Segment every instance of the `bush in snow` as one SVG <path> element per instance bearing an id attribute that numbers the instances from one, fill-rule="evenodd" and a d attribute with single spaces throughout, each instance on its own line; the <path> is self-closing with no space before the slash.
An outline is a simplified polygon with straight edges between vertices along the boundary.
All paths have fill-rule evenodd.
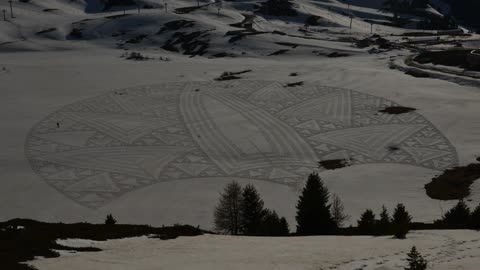
<path id="1" fill-rule="evenodd" d="M 105 220 L 105 224 L 108 225 L 113 225 L 117 223 L 116 219 L 114 218 L 112 214 L 108 214 Z"/>
<path id="2" fill-rule="evenodd" d="M 404 268 L 406 270 L 423 270 L 427 269 L 427 262 L 423 257 L 417 250 L 415 246 L 413 246 L 410 251 L 407 255 L 408 267 Z"/>

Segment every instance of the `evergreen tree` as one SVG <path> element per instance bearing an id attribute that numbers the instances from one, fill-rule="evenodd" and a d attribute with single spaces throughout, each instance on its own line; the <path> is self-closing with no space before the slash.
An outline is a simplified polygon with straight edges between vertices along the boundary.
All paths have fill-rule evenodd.
<path id="1" fill-rule="evenodd" d="M 262 224 L 260 230 L 260 235 L 265 236 L 286 236 L 289 234 L 288 225 L 285 218 L 279 218 L 278 214 L 274 211 L 267 209 L 265 209 Z"/>
<path id="2" fill-rule="evenodd" d="M 242 197 L 241 209 L 240 210 L 241 216 L 240 233 L 247 235 L 254 235 L 258 234 L 262 221 L 264 213 L 264 203 L 254 186 L 249 184 L 243 188 Z"/>
<path id="3" fill-rule="evenodd" d="M 106 225 L 112 225 L 116 224 L 117 221 L 116 220 L 113 216 L 112 214 L 108 214 L 106 217 L 105 222 Z"/>
<path id="4" fill-rule="evenodd" d="M 335 194 L 333 194 L 332 198 L 331 215 L 334 221 L 337 228 L 343 227 L 344 222 L 350 217 L 344 213 L 344 207 L 342 202 L 339 196 Z"/>
<path id="5" fill-rule="evenodd" d="M 402 204 L 398 204 L 394 211 L 392 225 L 392 227 L 395 238 L 404 239 L 410 229 L 411 221 L 412 218 L 406 210 L 404 205 Z"/>
<path id="6" fill-rule="evenodd" d="M 387 235 L 391 233 L 391 218 L 385 206 L 382 206 L 382 210 L 380 214 L 380 218 L 377 225 L 379 235 Z"/>
<path id="7" fill-rule="evenodd" d="M 242 198 L 242 188 L 237 182 L 233 181 L 226 186 L 224 190 L 220 195 L 220 198 L 214 212 L 214 220 L 215 228 L 218 232 L 225 233 L 233 235 L 237 235 L 239 233 L 241 216 L 240 213 L 240 209 Z"/>
<path id="8" fill-rule="evenodd" d="M 375 232 L 375 215 L 372 210 L 368 209 L 361 215 L 360 220 L 358 220 L 358 228 L 360 233 L 362 234 L 369 235 L 373 235 Z"/>
<path id="9" fill-rule="evenodd" d="M 470 228 L 471 228 L 475 230 L 480 230 L 480 203 L 471 214 L 470 224 Z"/>
<path id="10" fill-rule="evenodd" d="M 330 205 L 328 204 L 329 198 L 329 190 L 325 187 L 323 182 L 317 173 L 313 173 L 309 175 L 306 185 L 303 189 L 296 206 L 297 210 L 296 218 L 297 224 L 297 233 L 301 235 L 325 235 L 334 233 L 336 229 L 335 223 L 330 212 Z"/>
<path id="11" fill-rule="evenodd" d="M 465 229 L 469 226 L 470 222 L 470 215 L 471 215 L 469 207 L 467 206 L 463 200 L 460 200 L 457 204 L 456 206 L 455 206 L 446 213 L 445 214 L 442 219 L 442 224 L 451 229 Z"/>
<path id="12" fill-rule="evenodd" d="M 279 232 L 280 236 L 288 236 L 290 232 L 289 227 L 289 225 L 285 217 L 281 217 L 280 220 L 279 228 Z"/>
<path id="13" fill-rule="evenodd" d="M 427 262 L 423 257 L 417 250 L 415 246 L 413 246 L 409 253 L 407 255 L 408 267 L 404 268 L 406 270 L 423 270 L 427 269 Z"/>

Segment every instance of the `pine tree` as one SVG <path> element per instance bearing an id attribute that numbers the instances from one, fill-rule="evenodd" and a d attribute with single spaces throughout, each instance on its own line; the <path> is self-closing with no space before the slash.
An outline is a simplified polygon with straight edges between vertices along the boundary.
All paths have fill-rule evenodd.
<path id="1" fill-rule="evenodd" d="M 427 269 L 427 262 L 423 257 L 417 250 L 415 246 L 413 246 L 409 253 L 407 255 L 408 267 L 404 268 L 406 270 L 423 270 Z"/>
<path id="2" fill-rule="evenodd" d="M 361 234 L 369 235 L 373 235 L 375 232 L 375 215 L 372 210 L 368 209 L 361 215 L 360 220 L 358 220 L 358 228 Z"/>
<path id="3" fill-rule="evenodd" d="M 264 203 L 254 186 L 249 184 L 243 188 L 242 197 L 241 209 L 240 210 L 241 216 L 240 233 L 247 235 L 258 235 L 259 231 L 262 221 L 264 213 Z"/>
<path id="4" fill-rule="evenodd" d="M 350 217 L 344 213 L 344 207 L 342 202 L 339 196 L 335 194 L 333 194 L 332 199 L 331 214 L 332 218 L 334 221 L 337 228 L 343 227 L 344 222 Z"/>
<path id="5" fill-rule="evenodd" d="M 289 234 L 288 225 L 285 218 L 279 218 L 278 214 L 273 210 L 265 209 L 264 211 L 264 215 L 260 231 L 260 235 L 265 236 L 286 236 Z"/>
<path id="6" fill-rule="evenodd" d="M 289 227 L 289 225 L 285 217 L 281 217 L 280 220 L 279 228 L 279 232 L 280 236 L 288 236 L 290 232 Z"/>
<path id="7" fill-rule="evenodd" d="M 395 238 L 402 239 L 404 239 L 410 229 L 411 222 L 412 218 L 406 210 L 404 205 L 402 204 L 398 204 L 394 211 L 392 225 L 392 227 Z"/>
<path id="8" fill-rule="evenodd" d="M 470 224 L 470 228 L 476 230 L 480 230 L 480 203 L 474 210 L 471 214 Z"/>
<path id="9" fill-rule="evenodd" d="M 442 219 L 442 224 L 451 229 L 465 229 L 469 226 L 470 222 L 470 218 L 471 214 L 469 208 L 462 199 L 457 204 L 456 206 L 455 206 L 446 213 L 445 214 Z"/>
<path id="10" fill-rule="evenodd" d="M 382 206 L 382 211 L 380 214 L 380 218 L 377 224 L 378 232 L 381 235 L 387 235 L 391 233 L 391 218 L 385 206 Z"/>
<path id="11" fill-rule="evenodd" d="M 329 198 L 329 190 L 325 187 L 323 182 L 317 173 L 313 173 L 309 175 L 306 185 L 303 189 L 296 206 L 297 210 L 296 218 L 297 224 L 297 233 L 301 235 L 325 235 L 334 233 L 336 229 L 335 223 L 330 212 L 330 205 L 328 204 Z"/>
<path id="12" fill-rule="evenodd" d="M 214 212 L 214 220 L 215 228 L 218 232 L 236 235 L 239 233 L 239 227 L 241 218 L 240 213 L 240 207 L 242 199 L 242 188 L 237 182 L 233 181 L 226 186 L 224 190 L 220 195 L 220 198 Z"/>
<path id="13" fill-rule="evenodd" d="M 105 222 L 106 225 L 113 225 L 117 223 L 116 219 L 114 218 L 112 214 L 108 214 L 106 217 Z"/>

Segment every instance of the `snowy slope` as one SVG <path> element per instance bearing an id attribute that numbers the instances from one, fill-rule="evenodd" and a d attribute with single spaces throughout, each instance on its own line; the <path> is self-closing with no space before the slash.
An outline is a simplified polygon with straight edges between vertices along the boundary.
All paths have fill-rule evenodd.
<path id="1" fill-rule="evenodd" d="M 302 139 L 320 128 L 318 123 L 300 119 L 267 118 L 268 113 L 276 113 L 285 101 L 299 103 L 303 99 L 309 100 L 309 91 L 331 91 L 335 93 L 355 93 L 356 116 L 369 125 L 394 121 L 424 121 L 436 137 L 430 140 L 419 134 L 412 144 L 424 144 L 429 152 L 401 153 L 383 160 L 386 149 L 371 142 L 378 151 L 369 152 L 374 158 L 347 168 L 332 171 L 322 170 L 321 174 L 331 191 L 341 195 L 352 224 L 367 207 L 377 212 L 384 203 L 390 210 L 401 201 L 418 221 L 431 221 L 440 217 L 454 202 L 436 201 L 425 195 L 424 185 L 447 166 L 471 164 L 480 154 L 480 133 L 478 84 L 458 84 L 451 81 L 463 82 L 459 75 L 446 80 L 412 77 L 389 67 L 390 60 L 405 63 L 404 59 L 415 51 L 443 46 L 449 48 L 461 41 L 473 48 L 479 44 L 479 37 L 439 37 L 445 44 L 412 46 L 401 34 L 413 30 L 383 25 L 393 14 L 378 10 L 378 1 L 351 1 L 350 7 L 343 1 L 296 0 L 294 8 L 300 14 L 296 17 L 278 17 L 252 13 L 254 0 L 225 1 L 219 15 L 214 5 L 183 14 L 173 13 L 174 9 L 197 6 L 194 0 L 168 0 L 168 13 L 162 7 L 163 1 L 154 1 L 159 8 L 137 10 L 130 6 L 123 17 L 123 10 L 99 12 L 102 8 L 93 1 L 33 0 L 28 4 L 15 2 L 15 18 L 0 22 L 0 78 L 3 97 L 0 108 L 3 134 L 0 146 L 3 150 L 0 156 L 3 186 L 0 190 L 0 220 L 25 216 L 50 221 L 102 221 L 106 213 L 112 213 L 122 222 L 160 225 L 181 222 L 211 228 L 213 207 L 225 183 L 235 179 L 243 184 L 253 183 L 258 187 L 267 207 L 274 208 L 294 226 L 295 204 L 306 174 L 314 170 L 319 156 L 346 157 L 345 148 L 335 149 Z M 180 144 L 197 145 L 202 140 L 189 130 L 196 121 L 187 118 L 180 93 L 198 88 L 206 104 L 219 106 L 202 106 L 216 122 L 207 125 L 216 126 L 244 151 L 249 162 L 261 164 L 262 168 L 239 172 L 226 165 L 222 175 L 215 166 L 229 159 L 209 153 L 211 163 L 206 163 L 206 147 L 201 151 L 172 161 L 168 158 L 162 159 L 172 163 L 166 171 L 156 171 L 165 164 L 144 162 L 145 155 L 151 158 L 162 152 L 148 147 L 142 148 L 141 159 L 134 153 L 111 169 L 100 168 L 91 160 L 99 155 L 89 155 L 87 166 L 69 158 L 57 158 L 64 149 L 80 149 L 80 154 L 114 141 L 100 132 L 117 135 L 116 145 L 155 142 L 169 145 L 166 152 L 178 149 Z M 171 126 L 154 135 L 169 133 L 167 137 L 154 138 L 152 128 L 160 124 L 155 121 L 115 115 L 107 117 L 111 130 L 106 129 L 93 114 L 113 110 L 117 101 L 128 114 L 146 108 Z M 222 102 L 233 99 L 244 107 L 255 100 L 254 109 L 274 124 L 270 130 L 261 124 L 234 112 L 209 97 L 214 94 L 229 94 Z M 414 107 L 418 112 L 402 119 L 371 114 L 386 103 Z M 140 98 L 131 105 L 122 91 L 138 94 L 144 90 L 141 86 L 150 87 L 171 101 L 167 106 Z M 372 32 L 399 45 L 396 50 L 382 49 L 376 44 L 359 49 L 354 41 L 370 36 Z M 134 171 L 135 179 L 108 178 L 116 171 L 125 172 L 124 160 L 140 165 L 154 177 L 144 180 L 145 172 Z M 309 104 L 305 113 L 315 115 L 317 109 L 331 115 L 339 99 L 332 98 L 324 107 Z M 215 81 L 223 72 L 249 71 L 236 80 L 222 84 Z M 92 114 L 80 121 L 95 127 L 76 126 L 63 117 L 88 111 Z M 120 56 L 133 50 L 153 59 L 146 61 L 128 61 Z M 473 206 L 480 202 L 480 182 L 473 185 L 469 203 Z M 306 157 L 289 148 L 290 138 L 287 134 L 294 134 L 293 143 L 302 143 Z M 322 24 L 305 28 L 305 19 L 312 15 L 320 17 Z M 276 158 L 294 160 L 292 167 L 273 163 Z M 271 133 L 285 141 L 271 147 L 272 139 L 263 139 Z M 165 28 L 169 22 L 188 21 L 179 28 Z M 339 123 L 320 123 L 328 128 L 340 129 L 343 119 Z M 205 54 L 197 54 L 198 44 L 207 46 Z M 112 98 L 114 102 L 99 105 L 96 100 Z M 194 38 L 188 36 L 179 42 L 178 35 L 200 35 Z M 349 8 L 354 15 L 351 28 L 348 13 Z M 8 3 L 1 1 L 0 9 L 8 9 Z M 304 86 L 286 87 L 299 82 L 304 82 Z M 188 114 L 192 117 L 205 113 L 200 111 Z M 406 165 L 405 156 L 416 166 Z M 57 129 L 50 129 L 57 122 L 62 125 Z M 249 91 L 259 91 L 249 99 Z M 193 48 L 193 55 L 183 54 Z M 438 142 L 443 149 L 433 149 Z"/>
<path id="2" fill-rule="evenodd" d="M 418 231 L 410 234 L 406 240 L 397 240 L 386 237 L 292 237 L 288 238 L 248 237 L 236 237 L 208 235 L 195 237 L 183 237 L 178 239 L 165 241 L 144 237 L 93 243 L 88 241 L 68 240 L 60 242 L 67 245 L 80 246 L 85 245 L 99 247 L 105 250 L 100 252 L 70 254 L 62 251 L 62 257 L 51 259 L 39 259 L 30 263 L 40 270 L 81 269 L 137 269 L 141 270 L 152 269 L 197 269 L 201 270 L 206 269 L 256 269 L 260 270 L 273 269 L 283 270 L 292 269 L 304 270 L 308 269 L 369 270 L 403 270 L 406 265 L 406 254 L 414 244 L 429 263 L 429 270 L 449 270 L 453 269 L 476 270 L 480 261 L 479 257 L 480 238 L 477 232 L 467 231 Z"/>

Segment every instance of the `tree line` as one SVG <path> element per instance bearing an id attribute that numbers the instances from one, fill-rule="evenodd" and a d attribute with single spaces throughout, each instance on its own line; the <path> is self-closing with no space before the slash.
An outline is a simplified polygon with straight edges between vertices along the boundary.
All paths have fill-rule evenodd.
<path id="1" fill-rule="evenodd" d="M 357 226 L 343 227 L 344 223 L 349 217 L 344 211 L 344 206 L 339 196 L 335 194 L 331 195 L 328 189 L 317 173 L 313 173 L 308 176 L 306 184 L 299 196 L 296 206 L 296 228 L 295 235 L 333 235 L 337 234 L 344 235 L 391 235 L 400 239 L 405 238 L 413 225 L 411 216 L 403 204 L 397 204 L 392 214 L 383 206 L 377 218 L 373 210 L 369 209 L 364 211 L 357 222 Z M 234 180 L 225 187 L 214 210 L 214 223 L 216 231 L 220 233 L 235 235 L 262 236 L 285 236 L 290 235 L 289 225 L 285 217 L 280 217 L 275 211 L 264 207 L 264 203 L 255 187 L 250 183 L 243 188 Z M 480 230 L 480 204 L 475 210 L 471 211 L 463 200 L 436 221 L 428 229 L 473 229 Z"/>

